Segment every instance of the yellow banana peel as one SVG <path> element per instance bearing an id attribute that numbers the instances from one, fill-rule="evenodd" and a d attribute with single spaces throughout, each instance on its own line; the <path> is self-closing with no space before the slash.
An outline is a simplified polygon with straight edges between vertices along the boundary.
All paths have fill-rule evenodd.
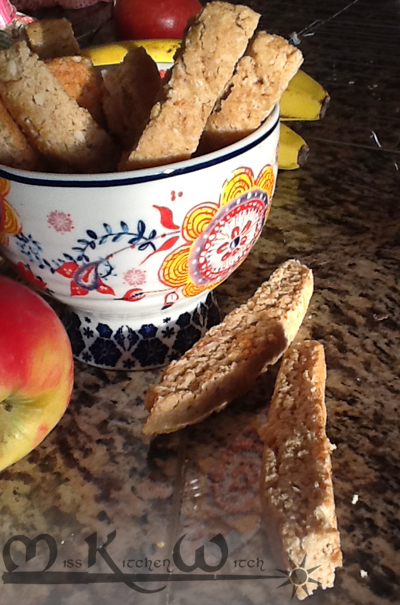
<path id="1" fill-rule="evenodd" d="M 159 63 L 172 63 L 175 52 L 180 44 L 180 40 L 174 39 L 152 39 L 146 40 L 123 41 L 104 45 L 94 46 L 83 50 L 82 54 L 90 58 L 95 66 L 102 66 L 118 64 L 122 61 L 129 49 L 136 47 L 143 47 L 152 58 Z"/>
<path id="2" fill-rule="evenodd" d="M 298 120 L 299 121 L 313 121 L 321 119 L 325 115 L 329 97 L 321 101 L 317 100 L 301 90 L 295 90 L 287 88 L 282 95 L 280 102 L 281 116 L 281 120 L 286 121 Z"/>
<path id="3" fill-rule="evenodd" d="M 318 101 L 324 101 L 329 95 L 322 85 L 302 70 L 298 70 L 298 71 L 289 83 L 288 88 L 291 89 L 302 91 Z"/>
<path id="4" fill-rule="evenodd" d="M 303 71 L 299 70 L 289 83 L 280 100 L 281 119 L 285 121 L 295 120 L 308 121 L 319 120 L 324 116 L 330 99 L 329 95 L 325 89 L 316 81 Z"/>
<path id="5" fill-rule="evenodd" d="M 281 122 L 280 127 L 280 135 L 278 157 L 278 165 L 279 169 L 288 170 L 293 170 L 302 167 L 306 161 L 309 153 L 309 149 L 304 139 L 285 124 Z"/>

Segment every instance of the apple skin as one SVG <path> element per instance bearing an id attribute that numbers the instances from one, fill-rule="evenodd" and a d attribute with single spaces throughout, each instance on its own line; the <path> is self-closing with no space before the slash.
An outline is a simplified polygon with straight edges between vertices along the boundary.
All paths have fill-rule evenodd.
<path id="1" fill-rule="evenodd" d="M 7 277 L 0 276 L 0 471 L 22 458 L 38 445 L 60 420 L 70 400 L 73 386 L 74 366 L 70 342 L 63 325 L 53 309 L 41 297 L 26 286 Z"/>
<path id="2" fill-rule="evenodd" d="M 115 14 L 118 31 L 121 37 L 126 40 L 164 38 L 168 38 L 181 39 L 189 18 L 198 14 L 203 7 L 198 0 L 116 0 L 115 9 Z"/>

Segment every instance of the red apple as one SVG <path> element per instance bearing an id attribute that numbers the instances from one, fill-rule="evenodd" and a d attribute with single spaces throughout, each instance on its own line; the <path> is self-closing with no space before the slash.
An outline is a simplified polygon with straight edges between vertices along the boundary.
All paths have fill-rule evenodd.
<path id="1" fill-rule="evenodd" d="M 202 6 L 198 0 L 116 0 L 115 11 L 115 15 L 118 29 L 122 38 L 128 40 L 133 39 L 173 38 L 180 39 L 186 27 L 188 19 L 200 12 Z"/>
<path id="2" fill-rule="evenodd" d="M 42 298 L 27 287 L 11 279 L 0 276 L 0 471 L 19 460 L 36 447 L 60 420 L 69 402 L 73 384 L 73 361 L 70 343 L 63 325 L 54 311 Z"/>

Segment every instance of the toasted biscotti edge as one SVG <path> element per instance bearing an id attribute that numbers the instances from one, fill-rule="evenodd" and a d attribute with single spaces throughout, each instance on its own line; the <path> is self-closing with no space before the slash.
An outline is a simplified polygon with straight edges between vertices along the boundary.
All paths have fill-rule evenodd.
<path id="1" fill-rule="evenodd" d="M 207 121 L 200 144 L 199 153 L 204 153 L 218 149 L 237 141 L 255 130 L 267 117 L 280 99 L 289 82 L 299 69 L 303 61 L 303 56 L 300 50 L 279 36 L 260 31 L 253 36 L 243 57 L 239 60 L 234 73 L 221 96 L 215 105 Z"/>
<path id="2" fill-rule="evenodd" d="M 265 523 L 271 548 L 278 565 L 290 571 L 293 567 L 292 563 L 299 566 L 304 562 L 306 569 L 316 568 L 311 575 L 324 588 L 333 586 L 335 570 L 342 562 L 340 540 L 335 512 L 330 455 L 333 448 L 325 433 L 326 411 L 324 396 L 326 375 L 324 351 L 320 343 L 311 340 L 292 344 L 284 355 L 278 374 L 266 424 L 258 430 L 264 445 L 261 493 Z M 300 587 L 296 593 L 299 599 L 305 598 L 308 594 Z M 310 582 L 307 586 L 310 595 L 317 585 Z"/>
<path id="3" fill-rule="evenodd" d="M 280 357 L 287 346 L 287 342 L 282 324 L 277 320 L 264 317 L 262 321 L 248 334 L 239 334 L 236 341 L 230 348 L 228 355 L 235 358 L 230 368 L 213 366 L 211 376 L 201 377 L 201 385 L 194 397 L 190 387 L 185 391 L 179 393 L 169 392 L 160 396 L 160 392 L 155 388 L 150 387 L 146 401 L 146 410 L 151 406 L 149 415 L 143 428 L 145 434 L 157 434 L 174 432 L 190 425 L 200 422 L 214 412 L 220 412 L 234 399 L 246 393 L 269 362 Z M 206 349 L 215 342 L 216 333 L 211 331 L 199 343 L 197 351 L 201 356 L 200 347 Z M 192 370 L 188 370 L 185 376 L 179 376 L 181 380 L 186 381 Z M 179 361 L 172 371 L 179 371 Z M 219 345 L 222 350 L 221 341 Z"/>
<path id="4" fill-rule="evenodd" d="M 43 60 L 59 57 L 76 55 L 80 54 L 80 47 L 75 37 L 71 23 L 65 18 L 58 18 L 54 19 L 46 19 L 36 20 L 26 26 L 25 31 L 28 44 L 32 51 L 36 53 Z"/>
<path id="5" fill-rule="evenodd" d="M 146 407 L 150 413 L 142 430 L 147 434 L 155 434 L 174 431 L 202 420 L 214 411 L 220 411 L 234 399 L 248 390 L 261 372 L 279 359 L 296 334 L 306 313 L 313 289 L 313 278 L 311 270 L 297 261 L 291 259 L 277 269 L 268 280 L 260 287 L 252 298 L 226 316 L 222 323 L 214 327 L 180 359 L 172 363 L 164 370 L 159 383 L 150 386 L 146 395 Z"/>
<path id="6" fill-rule="evenodd" d="M 39 167 L 41 160 L 40 156 L 31 146 L 17 125 L 0 99 L 0 163 L 10 167 L 28 170 L 34 170 Z"/>
<path id="7" fill-rule="evenodd" d="M 59 80 L 65 92 L 77 102 L 79 106 L 87 109 L 97 124 L 104 127 L 105 121 L 102 106 L 102 81 L 100 73 L 98 72 L 89 57 L 80 56 L 69 56 L 59 57 L 46 61 L 46 66 L 53 75 Z"/>

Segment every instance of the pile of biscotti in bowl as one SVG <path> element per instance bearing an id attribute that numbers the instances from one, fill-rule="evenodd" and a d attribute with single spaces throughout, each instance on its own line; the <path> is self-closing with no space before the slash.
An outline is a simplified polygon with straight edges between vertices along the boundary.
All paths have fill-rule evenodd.
<path id="1" fill-rule="evenodd" d="M 0 53 L 0 85 L 2 140 L 0 163 L 14 167 L 32 170 L 50 169 L 59 172 L 97 173 L 117 170 L 124 171 L 168 164 L 200 155 L 238 140 L 258 128 L 270 113 L 303 61 L 301 52 L 281 37 L 257 30 L 259 15 L 248 7 L 221 2 L 210 2 L 199 14 L 188 29 L 174 60 L 174 66 L 162 80 L 157 66 L 142 47 L 131 49 L 120 66 L 102 75 L 94 70 L 89 59 L 82 56 L 69 22 L 64 19 L 34 22 L 26 27 L 26 41 L 20 41 Z"/>
<path id="2" fill-rule="evenodd" d="M 267 219 L 276 182 L 280 95 L 303 61 L 300 51 L 278 36 L 257 30 L 259 15 L 246 6 L 211 1 L 189 25 L 169 71 L 162 78 L 157 65 L 142 47 L 130 49 L 121 63 L 105 70 L 96 69 L 80 50 L 68 20 L 36 21 L 25 28 L 25 39 L 0 52 L 0 199 L 2 219 L 1 252 L 37 287 L 65 304 L 65 319 L 75 356 L 89 364 L 112 369 L 141 369 L 162 366 L 183 353 L 217 318 L 212 290 L 229 276 L 250 253 Z"/>

